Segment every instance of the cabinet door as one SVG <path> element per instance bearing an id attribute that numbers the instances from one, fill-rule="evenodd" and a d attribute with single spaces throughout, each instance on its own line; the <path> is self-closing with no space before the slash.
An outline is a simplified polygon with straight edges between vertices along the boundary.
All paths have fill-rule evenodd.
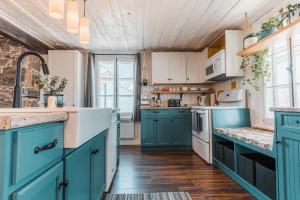
<path id="1" fill-rule="evenodd" d="M 187 83 L 202 83 L 206 80 L 204 79 L 201 78 L 203 77 L 201 73 L 202 72 L 202 68 L 201 70 L 203 64 L 202 61 L 203 61 L 203 57 L 202 53 L 198 52 L 188 52 L 187 54 L 186 52 L 187 59 L 186 57 L 187 63 L 187 79 L 186 77 Z"/>
<path id="2" fill-rule="evenodd" d="M 156 136 L 156 145 L 162 146 L 163 145 L 169 145 L 171 140 L 170 127 L 170 121 L 169 117 L 165 116 L 166 117 L 159 117 L 159 118 L 156 123 L 157 123 Z"/>
<path id="3" fill-rule="evenodd" d="M 65 191 L 65 199 L 68 200 L 88 200 L 92 197 L 90 196 L 91 188 L 91 150 L 93 146 L 92 146 L 90 142 L 89 142 L 72 153 L 71 155 L 67 156 L 66 161 L 66 179 L 67 179 L 69 183 Z"/>
<path id="4" fill-rule="evenodd" d="M 191 125 L 192 127 L 191 118 L 188 116 L 181 116 L 183 117 L 177 116 L 179 117 L 175 117 L 171 120 L 172 126 L 172 137 L 171 135 L 173 145 L 191 145 L 192 139 L 192 130 Z"/>
<path id="5" fill-rule="evenodd" d="M 169 69 L 170 65 L 170 58 L 169 53 L 165 52 L 153 52 L 152 55 L 152 82 L 153 84 L 158 83 L 169 83 L 170 81 L 170 73 Z"/>
<path id="6" fill-rule="evenodd" d="M 156 117 L 144 117 L 142 118 L 141 127 L 141 138 L 142 146 L 151 146 L 155 145 L 155 136 L 156 126 L 155 128 Z"/>
<path id="7" fill-rule="evenodd" d="M 105 165 L 106 161 L 105 154 L 105 146 L 106 148 L 105 141 L 105 134 L 103 133 L 99 135 L 94 139 L 94 146 L 92 152 L 92 200 L 97 200 L 101 199 L 104 190 L 105 184 Z"/>
<path id="8" fill-rule="evenodd" d="M 183 52 L 174 52 L 170 53 L 170 79 L 171 77 L 170 83 L 186 83 L 186 54 Z"/>
<path id="9" fill-rule="evenodd" d="M 278 170 L 277 174 L 279 187 L 279 200 L 294 200 L 299 199 L 300 187 L 300 156 L 299 158 L 300 152 L 300 135 L 296 133 L 290 132 L 280 132 L 277 139 L 280 143 L 277 146 L 278 155 L 277 156 L 277 162 Z"/>
<path id="10" fill-rule="evenodd" d="M 63 182 L 63 164 L 62 162 L 57 165 L 49 170 L 33 181 L 24 187 L 12 194 L 12 200 L 42 200 L 40 199 L 47 200 L 62 200 L 63 198 L 63 189 L 61 185 L 59 184 Z"/>

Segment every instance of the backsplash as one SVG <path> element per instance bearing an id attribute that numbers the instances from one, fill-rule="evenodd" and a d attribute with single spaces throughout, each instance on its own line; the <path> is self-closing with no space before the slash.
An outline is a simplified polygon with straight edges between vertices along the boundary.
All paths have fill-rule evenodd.
<path id="1" fill-rule="evenodd" d="M 8 107 L 12 107 L 13 93 L 13 89 L 15 84 L 16 62 L 19 55 L 29 50 L 23 46 L 23 45 L 9 39 L 2 35 L 0 35 L 0 108 Z M 39 91 L 38 87 L 34 84 L 33 79 L 33 74 L 39 73 L 40 69 L 40 64 L 38 60 L 34 57 L 30 56 L 23 60 L 22 81 L 22 85 L 26 92 L 26 93 L 37 94 L 39 95 Z M 24 107 L 35 107 L 39 105 L 39 99 L 36 98 L 24 97 L 23 102 Z"/>

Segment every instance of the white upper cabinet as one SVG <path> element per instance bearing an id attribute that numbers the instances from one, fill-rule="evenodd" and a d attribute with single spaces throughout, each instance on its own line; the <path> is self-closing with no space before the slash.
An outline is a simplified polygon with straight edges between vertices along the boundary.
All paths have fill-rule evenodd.
<path id="1" fill-rule="evenodd" d="M 205 82 L 205 75 L 204 68 L 205 64 L 204 55 L 202 52 L 187 52 L 186 55 L 186 59 L 187 63 L 186 68 L 187 72 L 185 73 L 187 74 L 186 79 L 186 83 L 201 83 Z"/>
<path id="2" fill-rule="evenodd" d="M 169 83 L 170 79 L 170 58 L 169 53 L 165 52 L 153 52 L 152 55 L 152 84 L 167 83 Z"/>
<path id="3" fill-rule="evenodd" d="M 182 84 L 189 83 L 187 84 L 198 83 L 205 83 L 205 65 L 207 58 L 207 49 L 205 55 L 201 52 L 152 52 L 152 84 Z"/>
<path id="4" fill-rule="evenodd" d="M 186 54 L 183 52 L 173 52 L 171 53 L 170 54 L 170 79 L 169 83 L 186 83 Z"/>
<path id="5" fill-rule="evenodd" d="M 65 107 L 82 107 L 84 99 L 84 70 L 83 55 L 79 51 L 75 50 L 48 50 L 48 61 L 50 76 L 58 76 L 62 78 L 66 78 L 68 81 L 67 85 L 63 93 L 65 97 Z"/>

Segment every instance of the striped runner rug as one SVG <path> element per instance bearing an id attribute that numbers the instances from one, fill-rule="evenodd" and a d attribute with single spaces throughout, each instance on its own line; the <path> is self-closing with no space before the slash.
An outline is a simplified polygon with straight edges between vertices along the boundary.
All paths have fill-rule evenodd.
<path id="1" fill-rule="evenodd" d="M 149 193 L 131 194 L 109 194 L 106 196 L 106 200 L 192 200 L 190 196 L 187 192 L 162 192 L 160 193 Z"/>

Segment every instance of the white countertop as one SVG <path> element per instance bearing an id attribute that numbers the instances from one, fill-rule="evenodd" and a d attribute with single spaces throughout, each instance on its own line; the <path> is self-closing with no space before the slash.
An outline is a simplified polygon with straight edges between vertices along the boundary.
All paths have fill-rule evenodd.
<path id="1" fill-rule="evenodd" d="M 245 109 L 245 107 L 231 106 L 193 106 L 192 109 Z"/>
<path id="2" fill-rule="evenodd" d="M 272 107 L 271 106 L 270 111 L 281 112 L 300 112 L 300 108 L 290 107 Z"/>
<path id="3" fill-rule="evenodd" d="M 140 109 L 191 109 L 192 107 L 191 106 L 181 107 L 155 107 L 145 106 L 141 106 Z"/>
<path id="4" fill-rule="evenodd" d="M 25 107 L 21 108 L 0 108 L 0 113 L 39 113 L 56 112 L 66 112 L 70 113 L 88 110 L 102 109 L 100 108 L 96 108 L 78 107 L 70 107 L 54 108 L 36 107 Z"/>

